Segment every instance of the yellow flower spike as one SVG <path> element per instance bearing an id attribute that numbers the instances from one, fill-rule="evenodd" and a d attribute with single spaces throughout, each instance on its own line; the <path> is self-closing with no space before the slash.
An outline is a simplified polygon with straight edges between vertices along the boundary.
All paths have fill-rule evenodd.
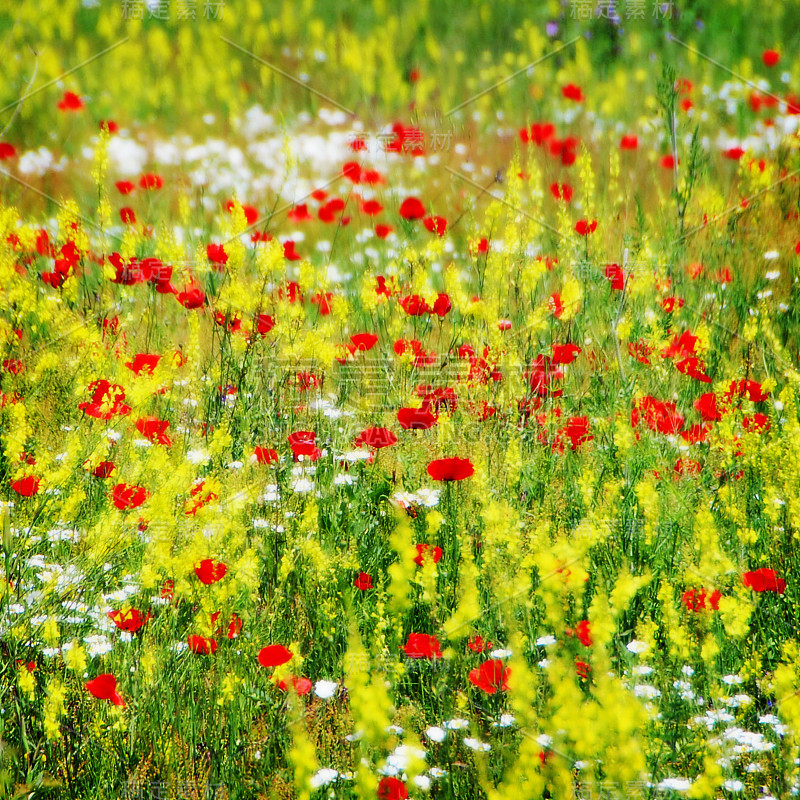
<path id="1" fill-rule="evenodd" d="M 71 645 L 66 654 L 65 661 L 68 668 L 79 675 L 83 675 L 87 667 L 86 653 L 78 640 L 72 640 Z"/>
<path id="2" fill-rule="evenodd" d="M 749 619 L 754 609 L 752 601 L 745 591 L 744 587 L 739 586 L 734 595 L 724 595 L 719 602 L 719 610 L 725 629 L 726 634 L 732 638 L 743 638 L 749 632 Z"/>
<path id="3" fill-rule="evenodd" d="M 699 777 L 694 781 L 685 794 L 693 800 L 714 800 L 718 794 L 718 788 L 724 783 L 724 776 L 722 770 L 715 757 L 709 754 L 704 757 L 703 764 L 703 771 Z"/>
<path id="4" fill-rule="evenodd" d="M 415 567 L 414 560 L 416 553 L 411 529 L 404 511 L 397 509 L 396 514 L 396 524 L 390 539 L 390 545 L 398 553 L 398 559 L 389 568 L 390 583 L 388 588 L 389 600 L 388 609 L 394 613 L 402 613 L 410 604 L 410 582 L 414 575 Z"/>
<path id="5" fill-rule="evenodd" d="M 20 667 L 17 680 L 20 691 L 27 697 L 29 701 L 33 701 L 35 697 L 35 693 L 36 683 L 34 675 L 32 671 L 28 670 L 27 666 L 24 665 Z"/>
<path id="6" fill-rule="evenodd" d="M 379 746 L 385 735 L 385 729 L 391 722 L 392 704 L 379 672 L 377 680 L 373 681 L 370 675 L 371 664 L 368 652 L 364 648 L 355 626 L 351 625 L 347 651 L 344 658 L 345 684 L 349 694 L 351 711 L 355 728 L 364 732 L 364 746 L 371 748 Z"/>
<path id="7" fill-rule="evenodd" d="M 64 686 L 57 677 L 53 677 L 48 684 L 46 691 L 46 698 L 44 706 L 44 726 L 46 737 L 50 742 L 61 738 L 61 734 L 59 721 L 65 712 L 65 693 Z"/>
<path id="8" fill-rule="evenodd" d="M 592 601 L 589 612 L 588 617 L 590 623 L 591 637 L 601 649 L 610 643 L 616 631 L 616 625 L 612 614 L 612 610 L 608 600 L 607 594 L 603 591 L 598 591 Z"/>
<path id="9" fill-rule="evenodd" d="M 51 648 L 59 645 L 61 641 L 60 631 L 57 618 L 49 615 L 43 624 L 42 631 L 42 636 L 44 640 Z"/>
<path id="10" fill-rule="evenodd" d="M 618 617 L 622 612 L 626 610 L 633 598 L 640 589 L 648 584 L 652 578 L 652 575 L 648 574 L 637 576 L 628 573 L 626 574 L 620 574 L 611 593 L 609 600 L 614 617 Z"/>
<path id="11" fill-rule="evenodd" d="M 451 639 L 460 639 L 469 635 L 472 627 L 482 616 L 482 609 L 479 601 L 480 595 L 478 588 L 478 582 L 479 572 L 472 556 L 469 543 L 462 541 L 462 561 L 460 567 L 460 577 L 458 589 L 458 602 L 455 610 L 444 626 L 445 635 Z"/>

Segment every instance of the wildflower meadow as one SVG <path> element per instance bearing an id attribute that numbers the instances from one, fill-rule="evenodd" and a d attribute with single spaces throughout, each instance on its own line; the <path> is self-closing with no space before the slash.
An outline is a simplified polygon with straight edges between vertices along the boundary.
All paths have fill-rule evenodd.
<path id="1" fill-rule="evenodd" d="M 800 35 L 800 6 L 744 0 L 475 2 L 387 0 L 11 0 L 0 9 L 0 700 L 0 797 L 64 799 L 499 800 L 783 800 L 800 794 Z"/>

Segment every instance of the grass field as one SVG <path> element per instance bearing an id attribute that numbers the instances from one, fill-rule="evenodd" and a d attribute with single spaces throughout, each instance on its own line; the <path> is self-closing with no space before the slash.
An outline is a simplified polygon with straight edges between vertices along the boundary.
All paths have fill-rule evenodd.
<path id="1" fill-rule="evenodd" d="M 800 792 L 800 303 L 800 15 L 795 3 L 716 2 L 395 2 L 19 2 L 0 11 L 0 476 L 0 798 L 308 798 L 455 799 L 791 798 Z"/>

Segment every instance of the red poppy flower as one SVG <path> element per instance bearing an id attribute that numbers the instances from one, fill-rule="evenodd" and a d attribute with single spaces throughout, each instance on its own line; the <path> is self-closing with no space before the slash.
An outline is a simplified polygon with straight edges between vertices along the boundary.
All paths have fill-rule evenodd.
<path id="1" fill-rule="evenodd" d="M 410 220 L 422 219 L 426 214 L 424 206 L 418 198 L 414 197 L 409 197 L 404 200 L 401 205 L 399 211 L 400 215 L 405 219 Z"/>
<path id="2" fill-rule="evenodd" d="M 404 311 L 410 316 L 421 316 L 427 313 L 430 313 L 431 309 L 425 300 L 420 295 L 410 295 L 400 299 L 400 304 Z"/>
<path id="3" fill-rule="evenodd" d="M 768 49 L 770 50 L 765 50 L 762 54 L 762 60 L 765 66 L 769 68 L 773 67 L 779 62 L 780 58 L 780 54 L 775 50 Z"/>
<path id="4" fill-rule="evenodd" d="M 285 647 L 279 644 L 273 644 L 265 647 L 261 649 L 258 655 L 258 660 L 261 665 L 266 668 L 280 666 L 290 661 L 292 657 L 292 653 Z"/>
<path id="5" fill-rule="evenodd" d="M 670 155 L 665 155 L 661 158 L 660 163 L 661 167 L 667 169 L 673 169 L 675 165 L 675 160 L 673 155 L 669 154 Z"/>
<path id="6" fill-rule="evenodd" d="M 361 432 L 356 438 L 354 442 L 354 447 L 362 447 L 365 445 L 375 449 L 379 449 L 397 444 L 397 438 L 393 432 L 389 429 L 384 427 L 371 427 Z"/>
<path id="7" fill-rule="evenodd" d="M 316 439 L 316 433 L 313 431 L 299 430 L 293 432 L 287 436 L 287 441 L 291 447 L 292 446 L 301 442 L 314 443 Z"/>
<path id="8" fill-rule="evenodd" d="M 414 559 L 414 563 L 420 566 L 430 557 L 433 561 L 434 564 L 440 562 L 443 552 L 441 548 L 437 546 L 431 547 L 430 545 L 423 543 L 416 544 L 417 555 Z"/>
<path id="9" fill-rule="evenodd" d="M 411 126 L 407 127 L 398 122 L 392 124 L 392 129 L 395 139 L 383 145 L 384 152 L 392 152 L 408 154 L 412 156 L 419 156 L 424 155 L 424 132 L 419 129 Z"/>
<path id="10" fill-rule="evenodd" d="M 24 365 L 22 361 L 18 359 L 6 359 L 2 361 L 2 369 L 14 375 L 20 375 L 24 369 Z"/>
<path id="11" fill-rule="evenodd" d="M 673 469 L 675 476 L 688 475 L 696 475 L 700 473 L 702 469 L 702 465 L 696 460 L 679 458 L 677 459 Z"/>
<path id="12" fill-rule="evenodd" d="M 190 285 L 177 294 L 177 299 L 180 304 L 189 310 L 197 309 L 204 305 L 205 301 L 205 292 L 198 286 L 194 285 Z"/>
<path id="13" fill-rule="evenodd" d="M 312 683 L 309 678 L 303 677 L 291 676 L 289 680 L 283 679 L 278 683 L 278 687 L 283 691 L 288 691 L 289 686 L 291 685 L 297 695 L 302 696 L 309 693 L 312 687 Z"/>
<path id="14" fill-rule="evenodd" d="M 576 636 L 583 645 L 587 647 L 591 646 L 592 642 L 590 635 L 590 624 L 588 620 L 583 620 L 578 623 L 575 629 L 567 628 L 565 632 L 569 636 Z"/>
<path id="15" fill-rule="evenodd" d="M 627 150 L 633 150 L 638 148 L 638 140 L 637 136 L 633 135 L 624 135 L 620 141 L 620 149 Z"/>
<path id="16" fill-rule="evenodd" d="M 333 198 L 319 208 L 318 214 L 318 218 L 325 223 L 331 223 L 337 220 L 337 216 L 341 217 L 342 224 L 347 224 L 341 214 L 345 207 L 345 202 L 339 198 Z"/>
<path id="17" fill-rule="evenodd" d="M 308 209 L 308 205 L 304 203 L 296 206 L 289 211 L 286 218 L 293 222 L 300 222 L 314 219 Z"/>
<path id="18" fill-rule="evenodd" d="M 127 415 L 131 410 L 130 406 L 124 404 L 125 393 L 121 386 L 109 383 L 106 379 L 101 379 L 91 383 L 88 388 L 93 392 L 92 401 L 81 403 L 77 407 L 93 418 L 109 420 L 114 414 Z"/>
<path id="19" fill-rule="evenodd" d="M 356 349 L 358 351 L 368 352 L 377 344 L 378 336 L 371 333 L 362 333 L 358 334 L 355 334 L 350 337 L 350 341 Z"/>
<path id="20" fill-rule="evenodd" d="M 444 318 L 451 309 L 452 311 L 452 303 L 449 297 L 446 293 L 439 293 L 432 309 L 432 313 L 433 313 L 440 317 Z"/>
<path id="21" fill-rule="evenodd" d="M 238 636 L 243 626 L 243 621 L 234 613 L 229 623 L 227 631 L 227 639 L 232 640 Z"/>
<path id="22" fill-rule="evenodd" d="M 774 592 L 779 594 L 783 594 L 785 590 L 786 584 L 785 580 L 778 577 L 776 571 L 768 568 L 761 568 L 755 571 L 747 572 L 743 573 L 743 585 L 751 588 L 757 592 Z"/>
<path id="23" fill-rule="evenodd" d="M 737 161 L 741 159 L 745 152 L 741 147 L 734 147 L 726 149 L 722 152 L 723 156 L 728 159 Z"/>
<path id="24" fill-rule="evenodd" d="M 30 497 L 34 495 L 38 492 L 40 480 L 31 474 L 21 479 L 14 481 L 10 484 L 12 489 L 21 496 L 26 497 Z"/>
<path id="25" fill-rule="evenodd" d="M 597 220 L 593 220 L 590 222 L 584 219 L 577 221 L 574 229 L 580 236 L 587 236 L 593 233 L 597 228 Z"/>
<path id="26" fill-rule="evenodd" d="M 688 610 L 695 612 L 705 608 L 705 590 L 702 590 L 698 593 L 695 589 L 684 591 L 681 600 Z"/>
<path id="27" fill-rule="evenodd" d="M 694 336 L 688 329 L 679 335 L 675 334 L 670 344 L 662 352 L 662 357 L 667 358 L 685 358 L 695 354 L 695 347 L 698 341 L 698 337 Z"/>
<path id="28" fill-rule="evenodd" d="M 556 182 L 550 185 L 550 190 L 556 200 L 560 200 L 566 203 L 571 201 L 573 194 L 573 189 L 569 184 L 563 183 L 560 184 Z"/>
<path id="29" fill-rule="evenodd" d="M 694 356 L 689 356 L 680 360 L 675 363 L 676 369 L 680 372 L 694 379 L 704 383 L 711 383 L 713 379 L 705 373 L 705 367 L 704 363 Z"/>
<path id="30" fill-rule="evenodd" d="M 106 479 L 110 477 L 116 468 L 112 461 L 103 461 L 96 466 L 92 474 L 99 479 Z"/>
<path id="31" fill-rule="evenodd" d="M 212 264 L 219 265 L 226 265 L 229 257 L 222 244 L 211 243 L 207 245 L 206 251 L 208 259 Z"/>
<path id="32" fill-rule="evenodd" d="M 0 161 L 15 158 L 17 154 L 15 147 L 9 143 L 4 142 L 0 142 Z"/>
<path id="33" fill-rule="evenodd" d="M 138 353 L 133 357 L 132 361 L 125 362 L 125 366 L 139 376 L 143 371 L 147 374 L 152 375 L 160 360 L 161 356 L 157 354 L 152 354 Z"/>
<path id="34" fill-rule="evenodd" d="M 378 237 L 382 239 L 386 239 L 388 235 L 393 232 L 393 226 L 386 224 L 379 224 L 375 226 L 375 232 Z"/>
<path id="35" fill-rule="evenodd" d="M 349 179 L 352 183 L 357 184 L 360 182 L 361 176 L 361 166 L 356 162 L 348 162 L 343 165 L 341 173 L 343 177 Z"/>
<path id="36" fill-rule="evenodd" d="M 384 776 L 380 781 L 378 785 L 377 795 L 380 800 L 406 800 L 408 797 L 408 792 L 403 782 L 398 778 L 391 776 Z"/>
<path id="37" fill-rule="evenodd" d="M 132 208 L 126 207 L 120 208 L 120 219 L 123 224 L 136 224 L 136 217 L 135 213 Z"/>
<path id="38" fill-rule="evenodd" d="M 168 447 L 172 444 L 171 439 L 167 436 L 166 431 L 169 426 L 169 422 L 165 420 L 160 420 L 151 416 L 139 418 L 136 424 L 136 429 L 145 437 L 152 442 L 161 444 Z"/>
<path id="39" fill-rule="evenodd" d="M 533 123 L 530 127 L 530 141 L 536 145 L 541 146 L 554 137 L 555 133 L 555 126 L 551 123 Z"/>
<path id="40" fill-rule="evenodd" d="M 377 793 L 379 800 L 406 800 L 408 793 L 404 783 L 400 779 L 390 776 L 384 776 L 379 783 Z"/>
<path id="41" fill-rule="evenodd" d="M 505 667 L 502 661 L 498 659 L 491 659 L 478 667 L 470 671 L 469 676 L 470 682 L 478 688 L 488 694 L 493 694 L 498 691 L 508 691 L 508 680 L 511 671 L 509 667 Z"/>
<path id="42" fill-rule="evenodd" d="M 483 652 L 491 647 L 491 642 L 486 642 L 480 635 L 476 635 L 468 640 L 467 646 L 472 652 L 479 653 Z"/>
<path id="43" fill-rule="evenodd" d="M 405 654 L 409 657 L 415 659 L 434 659 L 442 657 L 439 643 L 436 637 L 432 635 L 419 633 L 410 633 L 407 642 L 403 647 Z"/>
<path id="44" fill-rule="evenodd" d="M 584 102 L 585 97 L 580 87 L 574 84 L 569 84 L 562 88 L 562 95 L 566 98 L 578 102 Z"/>
<path id="45" fill-rule="evenodd" d="M 725 284 L 730 283 L 733 279 L 733 274 L 729 266 L 726 266 L 715 271 L 713 277 L 715 281 Z"/>
<path id="46" fill-rule="evenodd" d="M 424 225 L 427 230 L 438 235 L 440 237 L 444 236 L 447 228 L 447 221 L 444 217 L 438 216 L 429 216 L 424 219 Z"/>
<path id="47" fill-rule="evenodd" d="M 385 180 L 378 170 L 363 170 L 361 176 L 362 183 L 369 185 L 385 184 Z"/>
<path id="48" fill-rule="evenodd" d="M 130 486 L 124 483 L 120 483 L 115 486 L 112 491 L 112 502 L 118 509 L 123 510 L 133 509 L 142 505 L 150 495 L 144 487 L 134 485 Z"/>
<path id="49" fill-rule="evenodd" d="M 589 680 L 589 674 L 591 671 L 591 666 L 587 663 L 581 660 L 577 659 L 575 661 L 576 673 L 581 680 Z"/>
<path id="50" fill-rule="evenodd" d="M 702 443 L 706 441 L 706 437 L 712 426 L 708 423 L 703 424 L 696 424 L 683 431 L 681 431 L 679 435 L 686 441 L 691 444 Z"/>
<path id="51" fill-rule="evenodd" d="M 110 134 L 116 134 L 119 130 L 119 126 L 115 121 L 111 120 L 101 120 L 99 124 L 99 128 L 101 131 L 106 130 Z"/>
<path id="52" fill-rule="evenodd" d="M 219 581 L 223 578 L 227 572 L 227 566 L 221 562 L 216 562 L 212 559 L 203 559 L 198 566 L 195 567 L 195 572 L 200 581 L 205 585 L 209 585 Z"/>
<path id="53" fill-rule="evenodd" d="M 697 612 L 706 609 L 706 600 L 708 600 L 710 608 L 715 611 L 719 610 L 719 601 L 723 596 L 718 590 L 714 590 L 709 596 L 705 589 L 696 590 L 692 589 L 683 593 L 682 600 L 688 611 Z"/>
<path id="54" fill-rule="evenodd" d="M 167 599 L 172 599 L 174 595 L 174 581 L 167 579 L 162 585 L 160 591 L 160 597 Z"/>
<path id="55" fill-rule="evenodd" d="M 318 459 L 321 455 L 321 450 L 315 446 L 316 433 L 312 431 L 295 431 L 286 438 L 289 443 L 293 453 L 294 460 L 297 461 L 299 456 L 303 456 L 308 458 L 313 461 Z"/>
<path id="56" fill-rule="evenodd" d="M 437 421 L 438 417 L 434 414 L 426 407 L 420 408 L 400 408 L 396 416 L 401 427 L 406 430 L 426 430 L 432 427 Z"/>
<path id="57" fill-rule="evenodd" d="M 88 681 L 85 685 L 86 689 L 97 699 L 108 700 L 116 706 L 125 707 L 125 702 L 121 695 L 117 692 L 117 682 L 113 674 L 107 673 L 98 675 L 95 679 Z"/>
<path id="58" fill-rule="evenodd" d="M 131 633 L 137 633 L 150 618 L 149 614 L 145 617 L 136 609 L 131 609 L 126 612 L 117 610 L 108 613 L 108 617 L 114 622 L 118 629 Z"/>
<path id="59" fill-rule="evenodd" d="M 127 195 L 134 191 L 136 185 L 129 181 L 119 181 L 115 183 L 115 186 L 119 192 L 123 195 Z"/>
<path id="60" fill-rule="evenodd" d="M 330 292 L 318 292 L 311 298 L 311 302 L 318 305 L 320 314 L 324 316 L 328 315 L 332 312 L 333 304 L 334 294 Z"/>
<path id="61" fill-rule="evenodd" d="M 592 440 L 594 437 L 589 434 L 589 422 L 588 418 L 584 416 L 580 417 L 569 417 L 567 426 L 563 429 L 565 434 L 571 440 L 571 450 L 576 450 L 581 443 Z"/>
<path id="62" fill-rule="evenodd" d="M 196 654 L 205 655 L 213 655 L 217 649 L 217 642 L 212 638 L 208 638 L 192 634 L 187 637 L 187 642 L 190 650 Z"/>
<path id="63" fill-rule="evenodd" d="M 578 354 L 582 352 L 581 348 L 577 345 L 572 343 L 562 344 L 553 344 L 553 354 L 551 363 L 554 365 L 564 365 L 572 363 Z"/>
<path id="64" fill-rule="evenodd" d="M 245 204 L 241 204 L 242 211 L 244 212 L 245 218 L 248 225 L 253 225 L 259 220 L 259 212 L 255 207 Z M 225 204 L 225 210 L 232 214 L 237 204 L 232 199 Z"/>
<path id="65" fill-rule="evenodd" d="M 360 572 L 358 576 L 354 580 L 354 586 L 361 591 L 365 591 L 369 589 L 373 588 L 372 577 L 368 573 Z"/>
<path id="66" fill-rule="evenodd" d="M 279 459 L 276 450 L 267 448 L 262 446 L 257 446 L 254 451 L 257 463 L 261 465 L 273 463 L 277 463 Z"/>
<path id="67" fill-rule="evenodd" d="M 262 313 L 257 316 L 256 319 L 257 332 L 263 336 L 270 332 L 275 327 L 275 319 L 268 314 Z"/>
<path id="68" fill-rule="evenodd" d="M 81 97 L 74 93 L 67 91 L 58 103 L 58 109 L 62 111 L 78 111 L 83 109 L 85 105 Z"/>
<path id="69" fill-rule="evenodd" d="M 140 177 L 139 182 L 140 188 L 149 190 L 160 189 L 163 187 L 163 179 L 160 175 L 153 173 L 146 173 Z"/>
<path id="70" fill-rule="evenodd" d="M 684 299 L 675 297 L 667 297 L 662 299 L 661 303 L 664 310 L 668 313 L 672 313 L 676 307 L 679 309 L 683 307 L 685 303 Z"/>
<path id="71" fill-rule="evenodd" d="M 553 362 L 548 356 L 540 355 L 531 363 L 530 380 L 531 390 L 542 396 L 551 396 L 556 397 L 562 394 L 564 390 L 554 388 L 554 382 L 563 378 L 564 374 L 562 370 L 552 368 L 559 365 L 553 363 Z"/>
<path id="72" fill-rule="evenodd" d="M 300 260 L 302 257 L 296 251 L 295 246 L 295 242 L 291 240 L 287 240 L 287 241 L 283 243 L 284 251 L 284 255 L 287 260 L 294 261 Z"/>
<path id="73" fill-rule="evenodd" d="M 641 419 L 650 430 L 667 435 L 679 433 L 683 429 L 684 418 L 677 410 L 675 403 L 663 401 L 659 401 L 655 398 L 648 395 L 635 403 L 631 413 L 631 424 L 634 428 Z"/>
<path id="74" fill-rule="evenodd" d="M 362 212 L 363 213 L 368 216 L 374 216 L 380 214 L 385 208 L 375 199 L 362 202 L 360 207 Z"/>
<path id="75" fill-rule="evenodd" d="M 575 163 L 577 156 L 576 149 L 579 143 L 578 139 L 574 137 L 568 137 L 562 140 L 554 138 L 550 139 L 548 145 L 549 153 L 554 157 L 560 158 L 562 165 L 566 166 L 570 166 Z"/>
<path id="76" fill-rule="evenodd" d="M 616 291 L 623 291 L 625 287 L 625 276 L 622 268 L 617 264 L 606 265 L 604 272 L 606 278 L 610 281 L 612 289 Z"/>
<path id="77" fill-rule="evenodd" d="M 459 481 L 468 478 L 474 474 L 474 467 L 469 459 L 456 457 L 433 460 L 427 467 L 427 471 L 431 478 L 440 481 Z"/>
<path id="78" fill-rule="evenodd" d="M 756 381 L 743 379 L 739 381 L 732 381 L 723 398 L 730 403 L 734 397 L 746 396 L 751 401 L 756 403 L 765 401 L 769 397 L 769 392 L 764 393 L 760 383 Z"/>
<path id="79" fill-rule="evenodd" d="M 743 429 L 756 432 L 768 431 L 771 426 L 768 416 L 762 413 L 756 413 L 751 417 L 744 417 L 742 421 Z"/>

